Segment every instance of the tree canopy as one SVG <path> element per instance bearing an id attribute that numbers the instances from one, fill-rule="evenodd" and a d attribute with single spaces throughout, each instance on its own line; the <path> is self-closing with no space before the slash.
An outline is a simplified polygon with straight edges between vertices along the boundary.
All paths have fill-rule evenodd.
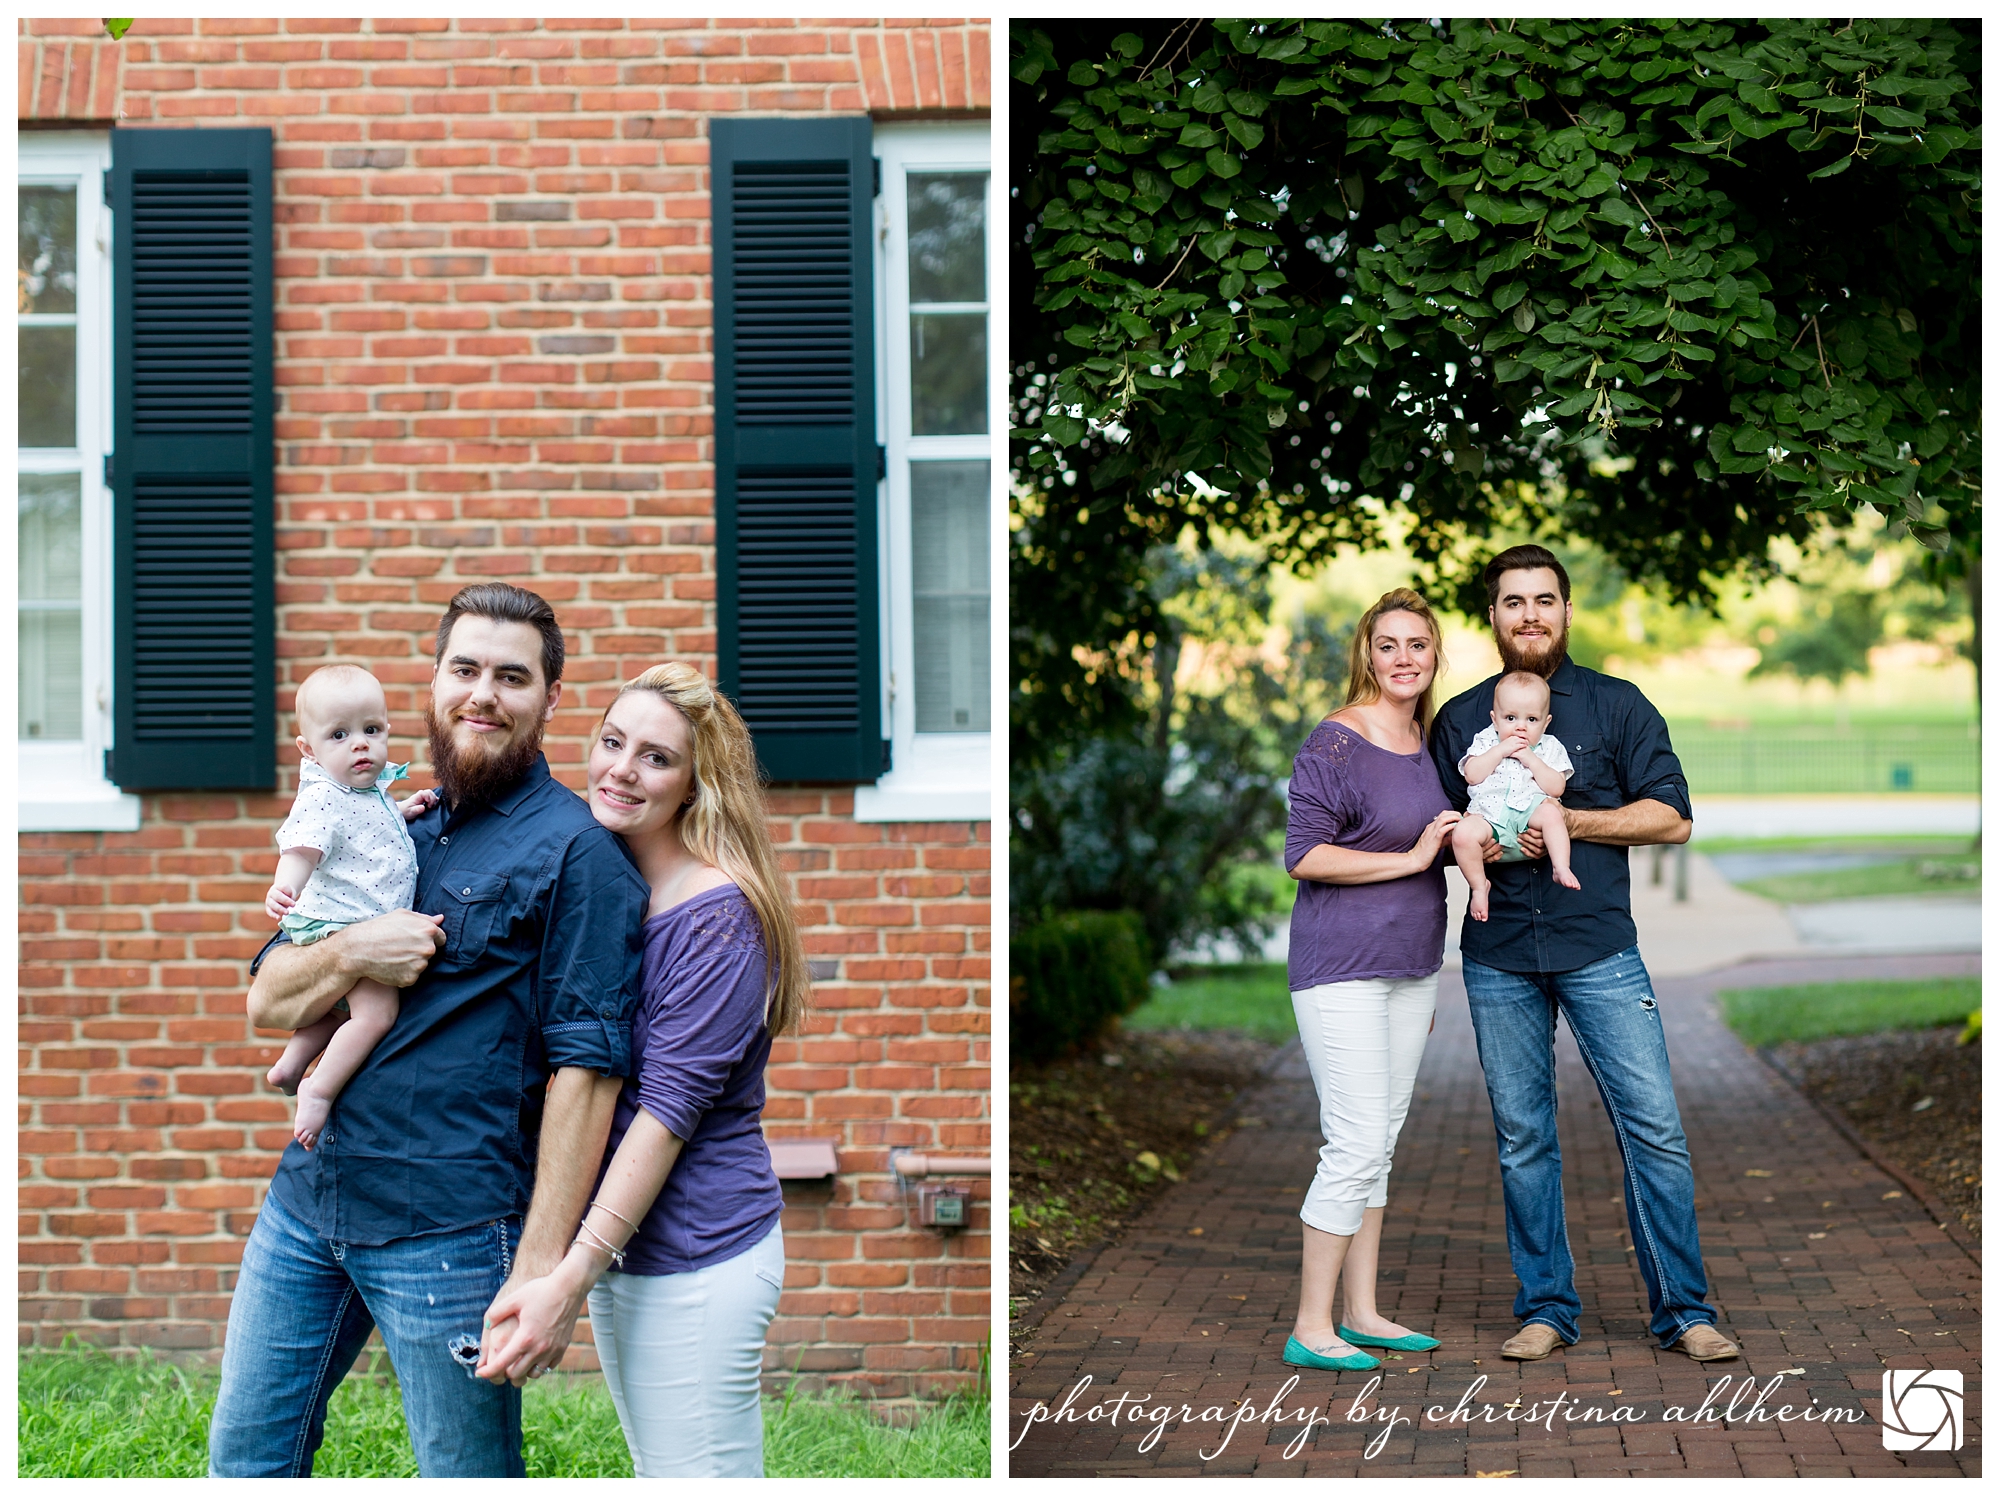
<path id="1" fill-rule="evenodd" d="M 1720 577 L 1768 566 L 1768 543 L 1873 504 L 1962 568 L 1977 552 L 1979 465 L 1979 33 L 1976 21 L 1652 21 L 1454 18 L 1440 23 L 1222 20 L 1016 24 L 1013 35 L 1016 448 L 1015 664 L 1018 710 L 1058 712 L 1072 727 L 1115 712 L 1117 650 L 1158 624 L 1136 558 L 1190 524 L 1248 534 L 1280 559 L 1304 564 L 1373 538 L 1381 503 L 1410 512 L 1412 548 L 1464 608 L 1481 604 L 1462 544 L 1500 525 L 1558 525 L 1677 600 L 1705 600 Z"/>

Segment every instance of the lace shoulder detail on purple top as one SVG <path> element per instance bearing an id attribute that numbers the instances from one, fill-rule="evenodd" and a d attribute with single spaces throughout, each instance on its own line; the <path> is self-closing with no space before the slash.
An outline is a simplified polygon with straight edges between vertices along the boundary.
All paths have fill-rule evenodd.
<path id="1" fill-rule="evenodd" d="M 754 907 L 740 888 L 730 885 L 697 895 L 687 903 L 696 907 L 686 909 L 684 916 L 688 941 L 696 946 L 723 947 L 751 944 L 761 950 L 765 942 L 762 927 Z"/>
<path id="2" fill-rule="evenodd" d="M 1312 758 L 1336 770 L 1344 770 L 1360 739 L 1350 730 L 1330 721 L 1324 720 L 1314 728 L 1297 753 L 1300 759 Z"/>

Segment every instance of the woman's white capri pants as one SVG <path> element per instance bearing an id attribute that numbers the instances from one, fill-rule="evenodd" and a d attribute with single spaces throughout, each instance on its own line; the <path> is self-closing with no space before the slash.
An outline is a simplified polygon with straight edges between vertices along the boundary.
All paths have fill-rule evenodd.
<path id="1" fill-rule="evenodd" d="M 1308 1226 L 1347 1237 L 1359 1231 L 1365 1208 L 1385 1206 L 1391 1162 L 1398 1134 L 1408 1111 L 1436 1003 L 1439 976 L 1436 972 L 1418 978 L 1354 980 L 1323 985 L 1291 994 L 1303 1046 L 1319 1098 L 1323 1143 L 1315 1176 L 1299 1215 Z"/>
<path id="2" fill-rule="evenodd" d="M 659 1276 L 607 1273 L 589 1292 L 590 1317 L 599 1359 L 639 1477 L 758 1477 L 764 1474 L 760 1376 L 767 1328 L 775 1313 L 784 1276 L 784 1239 L 776 1223 L 759 1243 L 735 1257 L 697 1271 Z"/>

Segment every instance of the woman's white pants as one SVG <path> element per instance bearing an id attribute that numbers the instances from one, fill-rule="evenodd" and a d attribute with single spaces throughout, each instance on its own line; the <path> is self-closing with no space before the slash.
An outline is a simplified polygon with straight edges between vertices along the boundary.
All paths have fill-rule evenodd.
<path id="1" fill-rule="evenodd" d="M 1307 1226 L 1348 1237 L 1359 1231 L 1365 1208 L 1386 1205 L 1388 1178 L 1397 1137 L 1406 1116 L 1436 1004 L 1438 973 L 1417 978 L 1356 980 L 1323 985 L 1292 993 L 1296 1019 L 1319 1100 L 1323 1143 L 1315 1176 L 1299 1215 Z"/>
<path id="2" fill-rule="evenodd" d="M 776 1224 L 757 1245 L 730 1259 L 693 1272 L 654 1276 L 608 1272 L 588 1294 L 595 1345 L 638 1476 L 762 1477 L 763 1459 L 760 1376 L 767 1328 L 776 1311 L 785 1265 L 782 1233 Z"/>

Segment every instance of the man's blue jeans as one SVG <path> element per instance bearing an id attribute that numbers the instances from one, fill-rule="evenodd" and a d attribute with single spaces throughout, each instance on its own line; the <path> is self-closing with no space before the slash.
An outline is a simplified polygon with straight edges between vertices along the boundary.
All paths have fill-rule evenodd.
<path id="1" fill-rule="evenodd" d="M 472 1377 L 486 1309 L 506 1281 L 518 1243 L 520 1223 L 509 1218 L 465 1230 L 366 1246 L 326 1241 L 267 1197 L 248 1242 L 230 1309 L 220 1390 L 209 1433 L 211 1477 L 308 1477 L 324 1432 L 327 1402 L 378 1324 L 398 1379 L 419 1470 L 423 1476 L 523 1477 L 520 1390 Z"/>
<path id="2" fill-rule="evenodd" d="M 1578 1340 L 1580 1306 L 1565 1227 L 1555 1085 L 1554 1024 L 1560 1009 L 1602 1097 L 1623 1160 L 1625 1204 L 1638 1264 L 1647 1289 L 1652 1331 L 1666 1347 L 1696 1324 L 1713 1324 L 1697 1231 L 1691 1161 L 1673 1090 L 1664 1034 L 1646 969 L 1635 946 L 1574 971 L 1550 974 L 1513 973 L 1465 960 L 1462 971 L 1498 1137 L 1510 1258 L 1520 1285 L 1513 1312 L 1523 1323 L 1545 1322 L 1568 1344 Z"/>

